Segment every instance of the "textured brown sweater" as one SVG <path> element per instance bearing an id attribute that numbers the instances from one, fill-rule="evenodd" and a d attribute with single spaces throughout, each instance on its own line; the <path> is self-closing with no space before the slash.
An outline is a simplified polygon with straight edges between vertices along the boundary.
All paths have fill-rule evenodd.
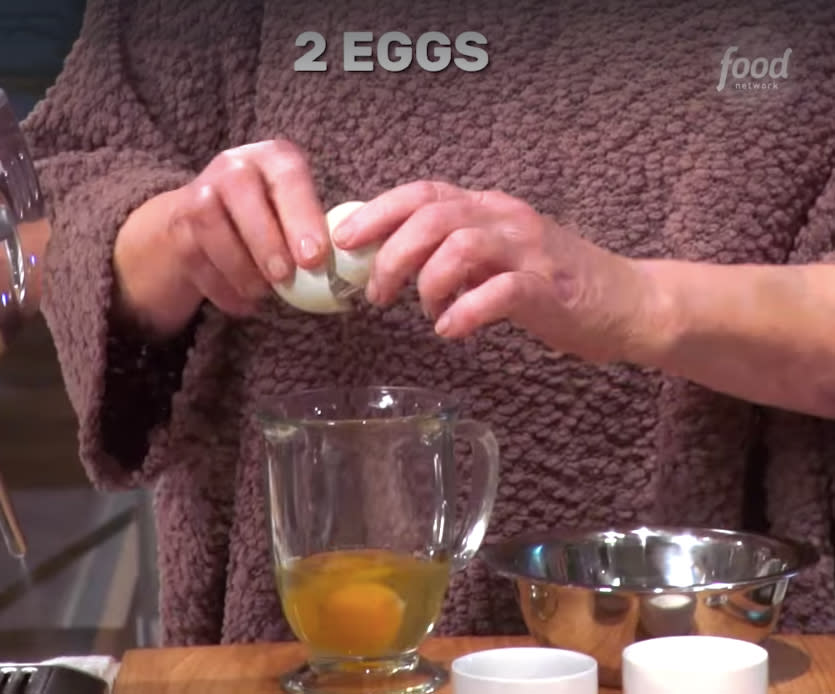
<path id="1" fill-rule="evenodd" d="M 437 339 L 411 292 L 387 311 L 363 306 L 352 318 L 346 343 L 339 318 L 307 316 L 274 300 L 252 319 L 235 322 L 207 305 L 181 339 L 163 346 L 146 345 L 108 324 L 113 239 L 128 213 L 151 196 L 189 181 L 219 150 L 283 134 L 309 151 L 325 208 L 348 199 L 367 199 L 399 183 L 422 178 L 445 179 L 467 187 L 499 188 L 576 225 L 586 237 L 621 254 L 734 263 L 819 262 L 835 249 L 835 5 L 831 2 L 724 2 L 608 3 L 474 0 L 457 3 L 353 0 L 327 2 L 90 0 L 83 32 L 55 86 L 25 124 L 50 202 L 54 233 L 47 260 L 49 276 L 44 307 L 80 424 L 80 458 L 100 487 L 155 486 L 165 641 L 169 644 L 292 638 L 277 603 L 264 515 L 262 476 L 263 449 L 254 411 L 262 398 L 317 385 L 384 383 L 429 386 L 461 395 L 465 413 L 492 424 L 503 448 L 502 479 L 487 541 L 533 529 L 611 523 L 680 523 L 764 530 L 811 540 L 822 552 L 822 562 L 792 585 L 783 628 L 823 631 L 835 629 L 832 538 L 835 428 L 831 422 L 752 405 L 658 373 L 626 365 L 594 366 L 554 354 L 509 324 L 496 325 L 461 343 Z M 342 70 L 342 31 L 403 31 L 414 40 L 426 31 L 480 31 L 488 40 L 489 66 L 477 73 L 459 69 L 352 72 Z M 523 629 L 509 585 L 477 563 L 455 577 L 438 630 L 442 633 L 503 633 Z M 310 29 L 328 38 L 326 72 L 294 72 L 296 36 Z M 733 46 L 755 73 L 791 48 L 788 62 L 760 80 L 743 74 L 744 62 L 728 63 L 725 87 L 719 91 L 723 55 Z"/>

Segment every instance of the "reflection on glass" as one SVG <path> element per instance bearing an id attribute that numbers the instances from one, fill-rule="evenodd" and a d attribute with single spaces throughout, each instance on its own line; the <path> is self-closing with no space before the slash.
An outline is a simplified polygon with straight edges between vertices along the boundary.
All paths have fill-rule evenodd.
<path id="1" fill-rule="evenodd" d="M 17 335 L 26 321 L 38 312 L 41 296 L 41 266 L 50 231 L 34 166 L 14 112 L 5 93 L 0 89 L 0 245 L 2 249 L 0 256 L 0 357 L 6 352 L 9 344 Z M 0 528 L 9 551 L 15 556 L 22 557 L 26 551 L 26 543 L 5 484 L 0 474 Z"/>

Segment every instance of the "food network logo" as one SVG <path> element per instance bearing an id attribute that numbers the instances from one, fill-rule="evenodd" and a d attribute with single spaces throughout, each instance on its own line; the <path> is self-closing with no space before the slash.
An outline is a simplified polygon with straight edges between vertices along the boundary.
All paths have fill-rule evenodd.
<path id="1" fill-rule="evenodd" d="M 784 80 L 788 78 L 789 59 L 792 53 L 792 49 L 788 48 L 781 57 L 772 58 L 760 57 L 752 59 L 740 56 L 734 57 L 738 52 L 738 46 L 731 46 L 726 51 L 721 61 L 719 81 L 715 89 L 720 92 L 725 89 L 729 75 L 737 80 L 733 85 L 735 89 L 750 90 L 776 90 L 778 86 L 778 80 Z"/>

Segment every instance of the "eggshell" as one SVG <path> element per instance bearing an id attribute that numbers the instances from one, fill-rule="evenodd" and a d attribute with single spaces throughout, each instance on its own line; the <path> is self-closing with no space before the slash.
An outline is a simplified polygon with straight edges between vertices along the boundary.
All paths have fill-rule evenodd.
<path id="1" fill-rule="evenodd" d="M 382 244 L 375 242 L 358 249 L 352 250 L 345 250 L 333 245 L 334 273 L 340 278 L 352 285 L 361 288 L 365 286 L 369 279 L 374 257 Z M 336 206 L 327 213 L 327 221 L 331 234 L 335 230 L 339 223 L 366 203 L 353 200 Z"/>
<path id="2" fill-rule="evenodd" d="M 296 266 L 292 280 L 274 285 L 274 290 L 285 302 L 305 312 L 322 314 L 339 313 L 348 311 L 352 308 L 349 301 L 335 297 L 331 291 L 327 265 L 310 271 Z M 374 243 L 360 249 L 351 251 L 340 249 L 332 245 L 330 264 L 334 274 L 353 286 L 364 287 L 368 280 L 374 256 L 380 244 Z M 336 206 L 329 211 L 326 216 L 327 225 L 331 234 L 340 222 L 365 203 L 357 201 L 349 201 Z"/>
<path id="3" fill-rule="evenodd" d="M 326 267 L 309 270 L 296 267 L 292 280 L 274 285 L 274 290 L 285 302 L 305 312 L 323 314 L 339 313 L 349 311 L 351 306 L 348 301 L 337 299 L 331 291 Z"/>

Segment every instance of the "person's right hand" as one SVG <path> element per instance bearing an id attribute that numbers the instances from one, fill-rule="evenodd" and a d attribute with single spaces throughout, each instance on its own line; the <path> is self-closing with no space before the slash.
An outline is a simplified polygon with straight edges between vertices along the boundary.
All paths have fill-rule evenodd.
<path id="1" fill-rule="evenodd" d="M 221 152 L 189 185 L 157 196 L 135 210 L 119 231 L 114 251 L 114 267 L 117 283 L 116 310 L 160 336 L 172 335 L 183 328 L 205 298 L 230 315 L 243 316 L 253 311 L 258 300 L 272 292 L 271 284 L 290 278 L 296 265 L 309 269 L 319 266 L 327 257 L 328 233 L 323 209 L 317 195 L 306 156 L 299 148 L 286 140 L 269 140 Z"/>

